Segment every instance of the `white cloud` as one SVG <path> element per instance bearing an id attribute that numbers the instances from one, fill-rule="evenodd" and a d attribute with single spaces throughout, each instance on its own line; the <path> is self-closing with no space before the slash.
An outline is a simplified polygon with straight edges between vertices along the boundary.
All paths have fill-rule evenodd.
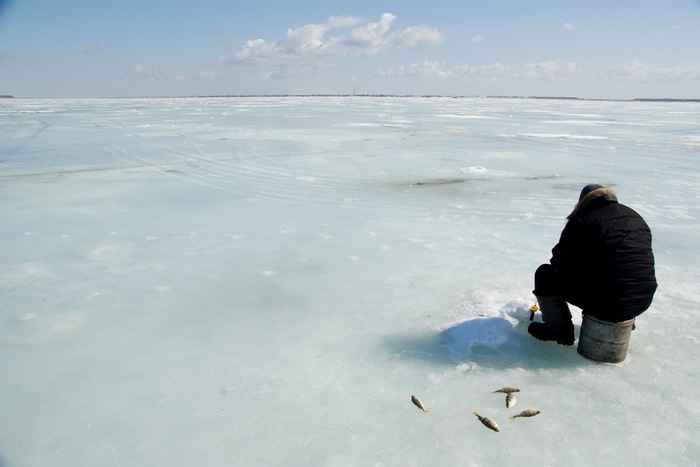
<path id="1" fill-rule="evenodd" d="M 482 36 L 477 35 L 469 39 L 469 42 L 474 44 L 482 42 L 482 41 L 486 39 Z"/>
<path id="2" fill-rule="evenodd" d="M 493 63 L 495 64 L 490 64 L 479 67 L 477 70 L 479 74 L 490 76 L 497 75 L 501 75 L 506 74 L 511 72 L 512 68 L 511 66 L 504 65 L 500 63 Z"/>
<path id="3" fill-rule="evenodd" d="M 272 71 L 268 70 L 258 74 L 254 81 L 261 82 L 268 82 L 276 80 L 285 79 L 312 74 L 317 74 L 324 71 L 328 71 L 329 67 L 317 64 L 296 64 L 292 66 L 286 65 L 282 65 L 275 67 Z"/>
<path id="4" fill-rule="evenodd" d="M 449 78 L 455 76 L 455 71 L 453 70 L 445 69 L 445 63 L 434 61 L 424 61 L 417 63 L 412 63 L 407 67 L 402 66 L 396 69 L 390 69 L 380 72 L 380 75 L 387 76 L 391 75 L 406 76 L 418 76 L 422 78 L 431 79 Z"/>
<path id="5" fill-rule="evenodd" d="M 440 43 L 444 38 L 444 33 L 438 30 L 424 26 L 412 26 L 396 33 L 390 34 L 388 43 L 389 43 L 391 47 L 402 48 L 413 48 L 436 45 Z"/>
<path id="6" fill-rule="evenodd" d="M 150 81 L 155 81 L 161 79 L 165 74 L 161 70 L 149 66 L 145 66 L 138 64 L 128 70 L 129 74 L 136 77 Z"/>
<path id="7" fill-rule="evenodd" d="M 378 22 L 371 22 L 353 29 L 347 35 L 326 37 L 330 30 L 358 25 L 362 21 L 355 17 L 330 17 L 324 24 L 310 24 L 294 29 L 289 29 L 282 40 L 274 43 L 261 39 L 250 40 L 233 54 L 222 58 L 223 63 L 236 64 L 259 63 L 276 65 L 316 61 L 326 58 L 359 57 L 372 55 L 395 48 L 411 48 L 435 45 L 444 40 L 444 33 L 436 29 L 425 26 L 412 26 L 393 33 L 389 33 L 396 16 L 390 13 L 383 13 Z"/>
<path id="8" fill-rule="evenodd" d="M 279 47 L 272 44 L 268 43 L 262 39 L 248 40 L 243 48 L 238 50 L 233 56 L 226 59 L 225 61 L 231 63 L 240 62 L 245 63 L 258 62 L 262 62 L 273 59 L 280 54 Z"/>
<path id="9" fill-rule="evenodd" d="M 488 64 L 474 67 L 467 64 L 450 67 L 443 62 L 427 61 L 378 71 L 378 76 L 418 76 L 437 79 L 443 78 L 464 77 L 468 76 L 482 78 L 489 80 L 499 78 L 512 77 L 522 79 L 536 80 L 567 81 L 580 72 L 580 68 L 576 63 L 552 60 L 543 62 L 527 63 L 517 66 L 504 65 L 500 63 Z"/>
<path id="10" fill-rule="evenodd" d="M 700 81 L 700 62 L 688 63 L 672 67 L 665 67 L 641 61 L 634 61 L 629 63 L 623 64 L 612 68 L 608 75 L 616 79 L 627 79 L 644 83 L 674 82 L 687 81 Z"/>
<path id="11" fill-rule="evenodd" d="M 569 22 L 565 23 L 564 23 L 562 27 L 563 30 L 571 30 L 575 29 L 575 26 L 571 23 L 567 23 Z"/>
<path id="12" fill-rule="evenodd" d="M 345 27 L 352 26 L 361 22 L 362 21 L 360 18 L 349 16 L 328 17 L 327 23 L 330 28 L 341 28 Z"/>
<path id="13" fill-rule="evenodd" d="M 518 69 L 516 75 L 520 77 L 531 79 L 544 79 L 565 80 L 570 78 L 580 70 L 579 66 L 573 62 L 564 62 L 557 60 L 551 60 L 549 61 L 531 63 L 527 63 Z"/>
<path id="14" fill-rule="evenodd" d="M 352 30 L 349 36 L 339 41 L 332 39 L 331 41 L 349 47 L 347 48 L 338 48 L 337 52 L 341 55 L 348 52 L 353 49 L 361 55 L 371 55 L 378 52 L 383 48 L 387 48 L 386 34 L 390 28 L 392 23 L 397 17 L 390 13 L 384 13 L 380 16 L 380 20 Z"/>
<path id="15" fill-rule="evenodd" d="M 192 74 L 176 74 L 154 67 L 137 64 L 127 70 L 127 74 L 130 79 L 153 82 L 157 82 L 190 81 L 198 79 L 207 79 L 215 76 L 215 72 L 211 70 L 207 70 Z"/>
<path id="16" fill-rule="evenodd" d="M 415 62 L 408 65 L 382 69 L 376 72 L 376 76 L 382 78 L 397 77 L 430 79 L 435 80 L 453 80 L 457 83 L 461 81 L 470 83 L 493 84 L 516 83 L 526 87 L 536 85 L 550 86 L 554 89 L 565 89 L 554 87 L 564 85 L 571 89 L 583 89 L 587 86 L 594 85 L 599 86 L 612 83 L 632 89 L 640 85 L 652 89 L 667 89 L 663 86 L 674 87 L 681 83 L 700 83 L 700 61 L 673 66 L 664 66 L 642 61 L 634 61 L 603 70 L 587 65 L 583 66 L 573 61 L 553 60 L 538 62 L 530 62 L 512 65 L 497 62 L 475 66 L 467 64 L 452 65 L 447 62 L 429 61 Z"/>

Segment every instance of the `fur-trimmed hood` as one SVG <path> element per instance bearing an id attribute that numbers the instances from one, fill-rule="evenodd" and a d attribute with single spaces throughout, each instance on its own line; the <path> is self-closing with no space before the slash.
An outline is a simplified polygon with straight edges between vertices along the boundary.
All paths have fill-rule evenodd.
<path id="1" fill-rule="evenodd" d="M 594 190 L 585 195 L 576 205 L 574 209 L 567 219 L 569 219 L 575 216 L 595 201 L 602 198 L 606 201 L 611 202 L 616 202 L 618 201 L 616 193 L 612 188 L 606 187 L 602 187 Z"/>

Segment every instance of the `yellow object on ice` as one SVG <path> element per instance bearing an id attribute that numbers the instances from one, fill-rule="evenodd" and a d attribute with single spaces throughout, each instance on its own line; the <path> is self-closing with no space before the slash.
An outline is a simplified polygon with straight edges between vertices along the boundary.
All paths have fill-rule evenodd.
<path id="1" fill-rule="evenodd" d="M 534 303 L 530 308 L 531 313 L 530 314 L 529 320 L 532 321 L 534 320 L 535 314 L 539 309 L 537 303 Z"/>

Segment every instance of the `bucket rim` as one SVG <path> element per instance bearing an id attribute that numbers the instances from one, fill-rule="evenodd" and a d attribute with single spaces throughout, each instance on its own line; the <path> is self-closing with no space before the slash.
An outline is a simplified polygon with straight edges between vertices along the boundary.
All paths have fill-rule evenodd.
<path id="1" fill-rule="evenodd" d="M 635 323 L 636 318 L 632 318 L 628 320 L 617 322 L 603 319 L 587 313 L 583 312 L 582 315 L 583 319 L 587 319 L 602 324 L 612 326 L 618 326 L 622 327 L 632 325 Z"/>

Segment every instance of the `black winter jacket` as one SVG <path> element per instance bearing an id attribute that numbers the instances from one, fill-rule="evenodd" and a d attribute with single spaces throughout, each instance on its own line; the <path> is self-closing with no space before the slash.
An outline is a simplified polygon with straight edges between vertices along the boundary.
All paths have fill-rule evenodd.
<path id="1" fill-rule="evenodd" d="M 640 215 L 630 208 L 618 203 L 615 193 L 611 188 L 600 188 L 588 194 L 577 204 L 561 234 L 559 242 L 553 249 L 550 262 L 556 270 L 561 281 L 565 300 L 581 308 L 584 312 L 608 320 L 617 322 L 633 318 L 648 309 L 652 301 L 657 285 L 655 273 L 651 230 Z"/>

